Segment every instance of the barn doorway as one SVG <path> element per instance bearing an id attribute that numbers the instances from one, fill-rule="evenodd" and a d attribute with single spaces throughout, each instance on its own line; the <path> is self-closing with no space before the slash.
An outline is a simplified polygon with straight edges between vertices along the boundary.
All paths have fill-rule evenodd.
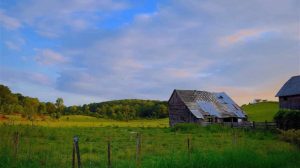
<path id="1" fill-rule="evenodd" d="M 233 117 L 229 117 L 231 118 L 225 118 L 224 117 L 223 122 L 238 122 L 238 119 Z"/>

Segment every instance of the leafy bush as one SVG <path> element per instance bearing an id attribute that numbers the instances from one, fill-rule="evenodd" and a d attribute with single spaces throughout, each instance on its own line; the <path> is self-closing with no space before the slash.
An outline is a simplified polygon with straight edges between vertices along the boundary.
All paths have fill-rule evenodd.
<path id="1" fill-rule="evenodd" d="M 280 129 L 300 129 L 300 111 L 298 110 L 286 110 L 282 109 L 284 110 L 280 110 L 275 114 L 274 119 L 278 124 Z"/>

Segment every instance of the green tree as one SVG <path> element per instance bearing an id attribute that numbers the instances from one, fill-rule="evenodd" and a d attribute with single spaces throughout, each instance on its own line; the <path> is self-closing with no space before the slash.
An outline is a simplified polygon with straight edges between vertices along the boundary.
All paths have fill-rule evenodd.
<path id="1" fill-rule="evenodd" d="M 64 111 L 65 105 L 64 107 L 64 102 L 62 98 L 57 98 L 55 105 L 56 107 L 56 112 L 55 117 L 56 119 L 60 118 L 61 115 Z"/>
<path id="2" fill-rule="evenodd" d="M 90 112 L 90 110 L 89 105 L 84 104 L 83 107 L 83 113 L 85 114 L 89 114 Z"/>
<path id="3" fill-rule="evenodd" d="M 73 114 L 77 114 L 78 113 L 78 109 L 77 106 L 71 106 L 70 109 L 70 113 Z"/>
<path id="4" fill-rule="evenodd" d="M 42 102 L 39 104 L 38 111 L 38 113 L 41 114 L 47 114 L 47 111 L 46 104 Z"/>
<path id="5" fill-rule="evenodd" d="M 36 114 L 38 113 L 38 109 L 39 105 L 40 104 L 38 99 L 36 98 L 25 97 L 24 102 L 24 113 L 25 117 L 29 119 L 30 120 L 32 120 L 35 113 Z"/>
<path id="6" fill-rule="evenodd" d="M 46 105 L 46 109 L 47 113 L 51 116 L 53 116 L 54 113 L 56 113 L 56 107 L 53 103 L 49 102 L 47 102 Z"/>

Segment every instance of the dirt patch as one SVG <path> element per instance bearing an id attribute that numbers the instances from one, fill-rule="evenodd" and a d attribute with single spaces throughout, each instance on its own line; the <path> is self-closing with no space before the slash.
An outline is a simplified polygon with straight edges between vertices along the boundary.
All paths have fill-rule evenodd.
<path id="1" fill-rule="evenodd" d="M 4 115 L 0 114 L 0 121 L 7 120 L 9 118 Z"/>

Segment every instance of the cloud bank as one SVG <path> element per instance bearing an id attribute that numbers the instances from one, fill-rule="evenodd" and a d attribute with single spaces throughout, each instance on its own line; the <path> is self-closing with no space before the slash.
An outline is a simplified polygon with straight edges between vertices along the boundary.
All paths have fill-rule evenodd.
<path id="1" fill-rule="evenodd" d="M 16 18 L 14 25 L 8 22 L 3 26 L 6 31 L 18 31 L 20 38 L 27 35 L 28 28 L 32 34 L 26 40 L 25 47 L 31 47 L 30 51 L 24 50 L 18 51 L 19 55 L 24 55 L 35 63 L 26 63 L 29 67 L 21 67 L 17 64 L 11 63 L 16 72 L 25 69 L 29 72 L 43 74 L 52 81 L 45 90 L 55 90 L 56 96 L 64 95 L 67 103 L 89 103 L 84 101 L 102 101 L 114 99 L 131 98 L 156 99 L 167 100 L 173 89 L 191 89 L 228 92 L 239 104 L 246 103 L 255 98 L 274 99 L 276 92 L 289 77 L 300 73 L 299 20 L 299 2 L 295 0 L 281 1 L 282 0 L 246 1 L 242 2 L 237 0 L 223 1 L 194 0 L 158 2 L 150 9 L 148 4 L 133 5 L 128 1 L 117 2 L 113 1 L 36 1 L 32 0 L 32 5 L 20 2 L 6 10 L 5 18 Z M 81 97 L 88 97 L 81 101 L 75 100 L 74 95 Z M 2 76 L 1 81 L 9 84 L 8 77 Z M 14 54 L 4 50 L 2 57 Z M 30 80 L 36 85 L 41 89 L 43 85 Z M 38 38 L 42 43 L 29 42 Z M 20 14 L 12 14 L 18 8 Z M 11 62 L 11 58 L 5 58 L 5 62 Z M 14 86 L 21 91 L 26 88 Z M 8 43 L 6 48 L 15 48 Z M 51 99 L 44 95 L 43 99 Z M 0 13 L 0 18 L 5 15 Z M 40 96 L 37 91 L 36 96 Z"/>

